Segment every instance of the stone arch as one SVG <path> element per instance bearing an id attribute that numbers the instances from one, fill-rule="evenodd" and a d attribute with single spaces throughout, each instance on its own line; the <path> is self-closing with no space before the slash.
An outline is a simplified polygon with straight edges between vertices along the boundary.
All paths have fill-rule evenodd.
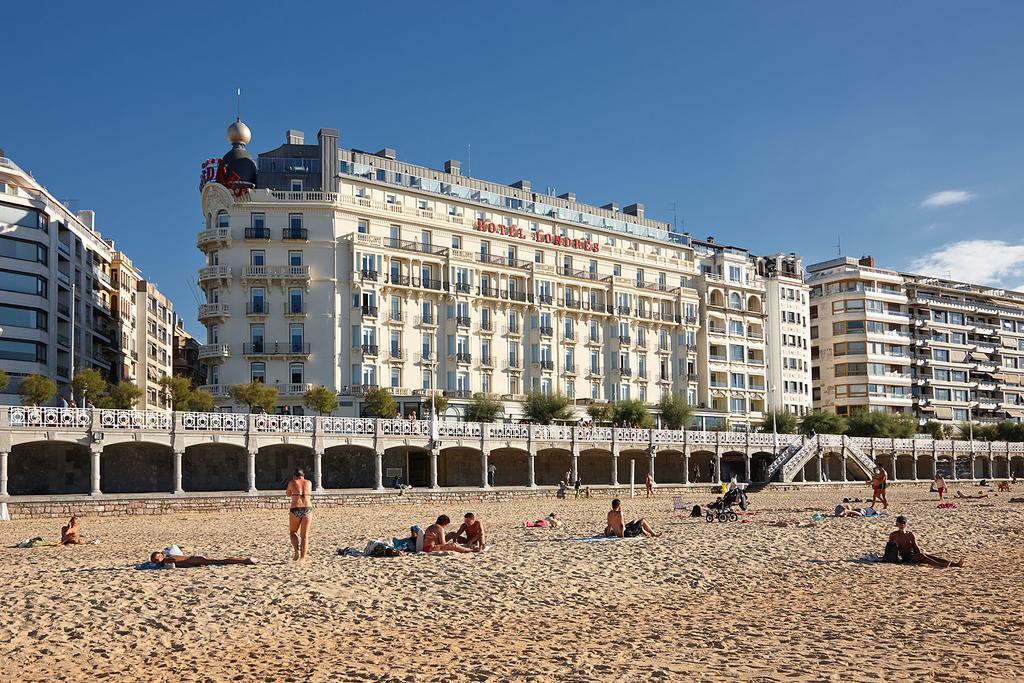
<path id="1" fill-rule="evenodd" d="M 890 478 L 898 480 L 915 480 L 913 469 L 914 466 L 912 454 L 906 454 L 896 453 L 896 461 L 895 472 L 890 473 Z M 888 470 L 891 466 L 891 460 L 889 467 L 882 466 Z"/>
<path id="2" fill-rule="evenodd" d="M 770 452 L 762 451 L 758 451 L 751 454 L 751 482 L 767 482 L 767 472 L 770 465 L 776 455 Z M 813 457 L 812 462 L 817 461 Z M 815 479 L 817 474 L 815 469 Z"/>
<path id="3" fill-rule="evenodd" d="M 571 473 L 572 462 L 571 451 L 564 449 L 553 448 L 538 451 L 535 461 L 535 481 L 538 486 L 557 486 L 565 477 L 566 472 Z M 566 480 L 566 484 L 571 488 L 575 482 Z"/>
<path id="4" fill-rule="evenodd" d="M 190 446 L 185 449 L 182 459 L 182 489 L 190 492 L 247 490 L 247 450 L 238 444 L 220 443 L 204 443 Z"/>
<path id="5" fill-rule="evenodd" d="M 1008 457 L 1001 455 L 995 455 L 993 461 L 993 469 L 992 478 L 997 479 L 1006 479 L 1010 478 L 1010 465 Z"/>
<path id="6" fill-rule="evenodd" d="M 456 446 L 440 449 L 438 465 L 438 484 L 443 487 L 480 487 L 482 483 L 482 468 L 480 448 Z"/>
<path id="7" fill-rule="evenodd" d="M 581 449 L 578 460 L 578 474 L 582 486 L 601 485 L 610 485 L 612 475 L 612 456 L 609 450 L 597 448 Z"/>
<path id="8" fill-rule="evenodd" d="M 843 470 L 845 464 L 841 453 L 834 451 L 822 452 L 822 481 L 840 482 L 847 478 Z"/>
<path id="9" fill-rule="evenodd" d="M 705 483 L 709 484 L 714 482 L 714 475 L 715 453 L 712 451 L 706 451 L 698 450 L 691 453 L 689 459 L 689 481 L 692 483 Z"/>
<path id="10" fill-rule="evenodd" d="M 89 494 L 91 486 L 90 453 L 88 446 L 73 442 L 49 440 L 23 443 L 13 446 L 8 457 L 9 476 L 8 487 L 9 495 L 38 495 Z"/>
<path id="11" fill-rule="evenodd" d="M 394 477 L 398 475 L 401 483 L 417 488 L 425 488 L 430 486 L 430 452 L 425 447 L 399 446 L 386 449 L 383 456 L 383 473 L 386 487 L 391 487 Z"/>
<path id="12" fill-rule="evenodd" d="M 648 452 L 644 449 L 631 448 L 620 450 L 617 466 L 617 478 L 619 484 L 628 485 L 630 482 L 630 476 L 631 462 L 635 462 L 635 483 L 639 486 L 643 486 L 645 478 L 650 466 Z"/>
<path id="13" fill-rule="evenodd" d="M 489 466 L 493 465 L 495 469 L 495 486 L 525 486 L 529 485 L 528 468 L 528 455 L 525 450 L 517 448 L 497 448 L 491 450 L 488 457 Z M 535 460 L 535 467 L 543 460 L 539 453 Z M 479 486 L 481 482 L 479 477 L 471 484 L 466 484 Z M 478 465 L 479 469 L 479 455 L 477 455 Z"/>
<path id="14" fill-rule="evenodd" d="M 659 484 L 683 484 L 685 477 L 685 464 L 682 452 L 678 450 L 665 449 L 657 452 L 655 458 L 655 481 Z"/>
<path id="15" fill-rule="evenodd" d="M 1024 477 L 1024 457 L 1017 456 L 1010 459 L 1010 476 L 1019 478 Z"/>
<path id="16" fill-rule="evenodd" d="M 321 462 L 324 489 L 376 488 L 375 478 L 376 456 L 372 449 L 360 446 L 342 445 L 325 449 Z M 386 476 L 386 472 L 382 471 L 383 483 L 390 486 L 390 479 Z"/>
<path id="17" fill-rule="evenodd" d="M 292 476 L 294 469 L 298 467 L 303 468 L 307 479 L 313 480 L 314 474 L 314 455 L 311 447 L 297 444 L 273 444 L 259 448 L 256 457 L 256 489 L 261 490 L 284 490 Z"/>
<path id="18" fill-rule="evenodd" d="M 118 443 L 110 443 L 105 445 L 100 457 L 101 489 L 104 493 L 114 494 L 121 493 L 136 493 L 173 492 L 174 488 L 173 450 L 168 445 L 145 442 L 130 441 Z"/>
<path id="19" fill-rule="evenodd" d="M 725 300 L 723 292 L 721 290 L 713 288 L 709 290 L 709 304 L 712 306 L 725 307 Z"/>
<path id="20" fill-rule="evenodd" d="M 746 457 L 745 453 L 738 451 L 726 451 L 721 458 L 720 474 L 721 480 L 727 482 L 735 475 L 738 481 L 746 481 Z"/>
<path id="21" fill-rule="evenodd" d="M 750 295 L 747 300 L 747 310 L 751 312 L 760 313 L 762 309 L 761 301 L 759 296 L 754 295 Z"/>
<path id="22" fill-rule="evenodd" d="M 945 479 L 950 480 L 954 479 L 953 465 L 951 456 L 947 454 L 938 454 L 936 465 L 937 474 Z"/>
<path id="23" fill-rule="evenodd" d="M 742 310 L 742 297 L 738 292 L 733 292 L 729 294 L 729 308 L 735 310 Z"/>
<path id="24" fill-rule="evenodd" d="M 922 480 L 927 479 L 929 480 L 933 478 L 933 465 L 934 459 L 931 454 L 919 454 L 917 461 L 917 469 L 918 479 Z"/>

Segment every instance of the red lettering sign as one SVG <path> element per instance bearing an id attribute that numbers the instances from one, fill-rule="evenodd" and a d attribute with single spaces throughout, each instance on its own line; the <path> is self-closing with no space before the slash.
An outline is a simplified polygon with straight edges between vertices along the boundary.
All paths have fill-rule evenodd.
<path id="1" fill-rule="evenodd" d="M 538 232 L 533 234 L 532 239 L 536 242 L 593 252 L 599 252 L 599 243 L 584 239 L 572 238 Z M 482 219 L 477 219 L 475 226 L 476 231 L 509 236 L 520 239 L 527 239 L 525 230 L 516 225 L 509 226 L 496 224 Z"/>

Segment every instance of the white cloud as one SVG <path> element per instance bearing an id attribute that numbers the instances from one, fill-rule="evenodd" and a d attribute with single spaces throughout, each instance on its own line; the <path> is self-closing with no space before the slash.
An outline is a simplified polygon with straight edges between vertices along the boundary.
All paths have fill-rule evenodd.
<path id="1" fill-rule="evenodd" d="M 950 206 L 967 202 L 975 198 L 975 194 L 967 191 L 957 190 L 947 190 L 934 193 L 921 202 L 921 206 L 929 208 Z"/>
<path id="2" fill-rule="evenodd" d="M 1010 288 L 1024 278 L 1024 244 L 1012 244 L 999 240 L 984 240 L 976 239 L 949 243 L 913 260 L 909 268 L 910 272 L 979 284 Z"/>

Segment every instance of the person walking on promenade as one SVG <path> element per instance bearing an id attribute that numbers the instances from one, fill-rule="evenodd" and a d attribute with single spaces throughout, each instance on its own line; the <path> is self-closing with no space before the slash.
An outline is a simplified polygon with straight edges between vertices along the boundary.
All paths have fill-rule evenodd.
<path id="1" fill-rule="evenodd" d="M 292 479 L 288 483 L 285 494 L 291 498 L 291 504 L 289 512 L 289 534 L 293 552 L 292 561 L 306 559 L 308 552 L 308 533 L 310 525 L 312 483 L 305 478 L 303 469 L 297 468 Z"/>

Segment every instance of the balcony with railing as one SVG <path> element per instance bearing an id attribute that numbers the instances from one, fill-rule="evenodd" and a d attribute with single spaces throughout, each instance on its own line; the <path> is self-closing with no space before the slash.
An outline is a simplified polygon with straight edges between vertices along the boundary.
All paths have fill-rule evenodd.
<path id="1" fill-rule="evenodd" d="M 617 338 L 620 346 L 627 346 L 631 343 L 631 339 L 629 335 L 618 335 Z"/>
<path id="2" fill-rule="evenodd" d="M 364 317 L 376 318 L 378 315 L 378 307 L 374 305 L 364 304 L 360 306 L 361 314 Z"/>
<path id="3" fill-rule="evenodd" d="M 296 301 L 294 302 L 288 302 L 284 303 L 284 316 L 304 316 L 307 312 L 305 301 Z"/>
<path id="4" fill-rule="evenodd" d="M 226 280 L 230 279 L 232 275 L 231 267 L 226 265 L 214 265 L 200 268 L 198 276 L 201 282 L 205 281 Z"/>
<path id="5" fill-rule="evenodd" d="M 477 255 L 478 262 L 520 269 L 528 269 L 532 268 L 532 262 L 519 259 L 507 256 L 503 256 L 487 253 L 481 253 Z"/>
<path id="6" fill-rule="evenodd" d="M 359 272 L 360 278 L 362 281 L 366 281 L 377 282 L 379 278 L 379 272 L 375 270 L 371 269 L 361 269 Z"/>
<path id="7" fill-rule="evenodd" d="M 489 368 L 493 367 L 493 357 L 489 355 L 481 356 L 479 360 L 480 366 L 484 368 Z"/>
<path id="8" fill-rule="evenodd" d="M 295 342 L 252 342 L 243 344 L 243 355 L 250 356 L 308 356 L 310 353 L 310 344 L 303 342 L 293 341 Z"/>
<path id="9" fill-rule="evenodd" d="M 473 390 L 465 389 L 447 389 L 442 392 L 445 397 L 459 399 L 467 399 L 472 398 Z"/>
<path id="10" fill-rule="evenodd" d="M 249 227 L 244 229 L 244 240 L 265 240 L 269 241 L 271 238 L 271 233 L 270 228 L 264 227 Z"/>
<path id="11" fill-rule="evenodd" d="M 632 377 L 633 373 L 632 368 L 628 367 L 619 367 L 618 372 L 621 377 Z"/>
<path id="12" fill-rule="evenodd" d="M 227 243 L 231 242 L 230 229 L 221 227 L 200 231 L 197 236 L 197 247 L 201 249 L 209 245 Z"/>
<path id="13" fill-rule="evenodd" d="M 455 316 L 456 326 L 467 328 L 471 326 L 471 320 L 469 316 Z"/>
<path id="14" fill-rule="evenodd" d="M 384 245 L 389 248 L 396 249 L 434 256 L 445 256 L 449 253 L 447 248 L 435 246 L 429 243 L 422 243 L 416 240 L 403 240 L 399 238 L 392 237 L 384 238 Z"/>
<path id="15" fill-rule="evenodd" d="M 308 241 L 308 229 L 304 228 L 297 228 L 287 227 L 282 229 L 282 241 Z"/>
<path id="16" fill-rule="evenodd" d="M 230 308 L 228 303 L 207 303 L 199 305 L 198 316 L 199 320 L 211 320 L 230 316 Z"/>
<path id="17" fill-rule="evenodd" d="M 211 343 L 200 345 L 198 352 L 198 358 L 210 360 L 227 358 L 229 355 L 229 344 Z"/>
<path id="18" fill-rule="evenodd" d="M 461 364 L 470 364 L 472 361 L 472 354 L 468 352 L 456 352 L 454 356 L 456 363 Z"/>
<path id="19" fill-rule="evenodd" d="M 555 366 L 554 361 L 552 360 L 545 360 L 543 359 L 539 361 L 539 366 L 541 370 L 548 371 L 553 371 Z"/>
<path id="20" fill-rule="evenodd" d="M 458 281 L 454 283 L 454 289 L 456 293 L 465 294 L 470 294 L 472 291 L 472 285 L 467 282 L 460 282 Z"/>
<path id="21" fill-rule="evenodd" d="M 246 315 L 251 316 L 264 316 L 269 314 L 269 304 L 264 300 L 258 300 L 256 301 L 251 301 L 246 303 Z"/>
<path id="22" fill-rule="evenodd" d="M 553 327 L 549 326 L 539 326 L 539 335 L 546 337 L 553 337 Z"/>
<path id="23" fill-rule="evenodd" d="M 432 313 L 428 315 L 420 315 L 416 317 L 415 325 L 419 326 L 426 326 L 435 327 L 437 324 L 436 319 Z"/>

